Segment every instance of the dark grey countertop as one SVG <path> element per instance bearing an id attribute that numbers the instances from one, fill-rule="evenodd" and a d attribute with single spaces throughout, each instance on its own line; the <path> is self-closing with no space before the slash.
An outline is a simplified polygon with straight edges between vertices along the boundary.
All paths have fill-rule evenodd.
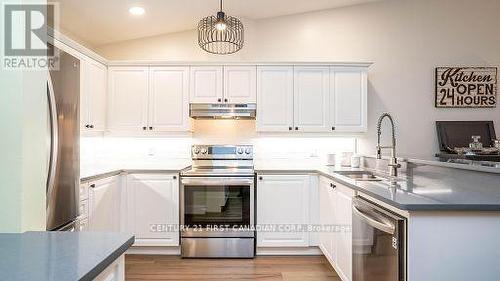
<path id="1" fill-rule="evenodd" d="M 92 280 L 124 253 L 135 241 L 134 235 L 121 233 L 89 232 L 26 232 L 18 234 L 0 234 L 0 280 L 5 281 L 35 280 L 39 281 L 50 280 L 59 281 L 72 280 Z"/>
<path id="2" fill-rule="evenodd" d="M 357 181 L 342 175 L 341 171 L 362 171 L 362 169 L 355 169 L 322 165 L 312 166 L 304 165 L 300 166 L 288 164 L 263 164 L 256 168 L 257 174 L 284 174 L 313 173 L 321 175 L 345 185 L 357 191 L 388 204 L 400 210 L 413 211 L 500 211 L 500 174 L 487 172 L 458 169 L 451 167 L 439 166 L 427 164 L 422 161 L 417 165 L 409 166 L 408 170 L 403 171 L 402 180 L 391 186 L 387 181 L 378 182 L 362 181 Z"/>
<path id="3" fill-rule="evenodd" d="M 420 160 L 401 158 L 400 160 L 407 169 L 401 169 L 404 175 L 403 181 L 399 181 L 397 186 L 391 186 L 386 182 L 367 182 L 353 180 L 338 173 L 338 172 L 347 169 L 315 163 L 291 161 L 258 161 L 255 165 L 255 171 L 260 174 L 287 174 L 310 173 L 319 174 L 341 183 L 355 190 L 363 193 L 401 210 L 414 211 L 500 211 L 500 168 L 486 166 L 482 164 L 462 164 L 441 162 L 428 159 Z M 123 172 L 134 173 L 157 172 L 173 172 L 178 173 L 187 166 L 181 163 L 175 167 L 170 165 L 168 170 L 147 168 L 141 169 L 128 169 L 109 171 L 89 175 L 83 180 L 92 180 L 103 178 Z"/>

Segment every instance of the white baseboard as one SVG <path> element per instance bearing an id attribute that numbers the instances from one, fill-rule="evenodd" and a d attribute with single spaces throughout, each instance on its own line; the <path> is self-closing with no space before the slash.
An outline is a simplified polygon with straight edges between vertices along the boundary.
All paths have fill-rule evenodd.
<path id="1" fill-rule="evenodd" d="M 162 246 L 133 246 L 127 250 L 125 254 L 135 255 L 133 254 L 140 255 L 173 255 L 180 256 L 181 252 L 181 250 L 179 246 L 170 247 Z"/>
<path id="2" fill-rule="evenodd" d="M 262 247 L 258 247 L 257 250 L 257 255 L 260 256 L 270 255 L 287 256 L 291 256 L 300 255 L 304 256 L 311 255 L 324 255 L 318 247 Z"/>

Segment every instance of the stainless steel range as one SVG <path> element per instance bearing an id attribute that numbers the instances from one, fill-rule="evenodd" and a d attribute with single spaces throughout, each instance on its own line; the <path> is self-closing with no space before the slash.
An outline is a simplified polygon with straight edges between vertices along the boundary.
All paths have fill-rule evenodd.
<path id="1" fill-rule="evenodd" d="M 225 145 L 194 145 L 191 152 L 193 163 L 191 169 L 181 173 L 181 224 L 183 228 L 181 232 L 181 251 L 182 257 L 202 258 L 251 258 L 255 256 L 255 175 L 253 167 L 253 147 L 246 145 L 241 146 Z"/>

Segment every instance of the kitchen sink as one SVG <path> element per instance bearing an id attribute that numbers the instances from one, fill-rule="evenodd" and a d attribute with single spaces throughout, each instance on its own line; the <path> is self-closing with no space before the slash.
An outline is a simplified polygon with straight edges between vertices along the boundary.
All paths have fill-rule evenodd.
<path id="1" fill-rule="evenodd" d="M 361 171 L 357 172 L 349 171 L 341 171 L 343 172 L 338 172 L 338 174 L 342 175 L 351 179 L 358 181 L 382 181 L 385 179 L 376 175 L 371 172 Z"/>

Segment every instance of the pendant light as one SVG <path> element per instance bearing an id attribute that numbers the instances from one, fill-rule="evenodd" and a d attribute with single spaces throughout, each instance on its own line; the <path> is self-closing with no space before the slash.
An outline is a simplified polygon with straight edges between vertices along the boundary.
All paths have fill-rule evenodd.
<path id="1" fill-rule="evenodd" d="M 243 25 L 240 20 L 234 17 L 226 15 L 223 11 L 223 1 L 220 0 L 220 10 L 216 16 L 209 16 L 202 19 L 198 25 L 198 42 L 200 47 L 207 52 L 214 54 L 232 54 L 242 49 L 244 41 L 244 30 Z"/>

